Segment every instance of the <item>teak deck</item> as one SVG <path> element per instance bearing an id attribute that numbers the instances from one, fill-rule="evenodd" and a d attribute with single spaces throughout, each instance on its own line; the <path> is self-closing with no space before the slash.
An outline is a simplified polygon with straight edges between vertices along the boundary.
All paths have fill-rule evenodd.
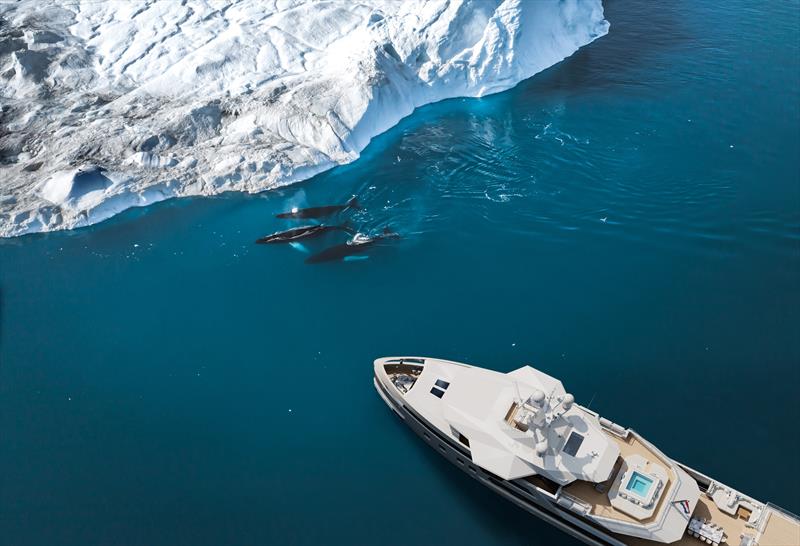
<path id="1" fill-rule="evenodd" d="M 593 483 L 577 481 L 563 488 L 564 492 L 593 506 L 590 514 L 622 521 L 647 524 L 657 518 L 661 512 L 663 499 L 668 497 L 675 476 L 670 467 L 671 463 L 639 441 L 634 434 L 625 439 L 606 431 L 607 435 L 618 445 L 622 457 L 633 454 L 638 454 L 649 460 L 655 460 L 667 468 L 670 478 L 660 498 L 657 508 L 652 516 L 643 520 L 638 520 L 617 510 L 611 505 L 607 495 L 607 488 L 602 492 L 598 491 Z M 702 494 L 693 513 L 693 517 L 705 518 L 721 526 L 725 530 L 726 540 L 723 544 L 738 545 L 742 534 L 756 535 L 758 530 L 745 526 L 750 513 L 745 512 L 739 517 L 721 511 L 713 500 Z M 767 506 L 767 522 L 764 531 L 758 539 L 759 546 L 800 546 L 800 524 Z M 660 543 L 650 540 L 625 535 L 615 534 L 619 539 L 632 546 L 652 546 Z M 673 544 L 679 546 L 698 546 L 706 543 L 686 533 L 682 538 Z M 610 486 L 611 480 L 605 485 Z"/>
<path id="2" fill-rule="evenodd" d="M 607 489 L 601 492 L 596 489 L 594 483 L 582 481 L 576 481 L 563 488 L 564 492 L 580 500 L 592 505 L 591 515 L 633 523 L 646 524 L 655 520 L 661 515 L 664 499 L 669 497 L 675 478 L 669 463 L 663 460 L 661 456 L 648 448 L 632 434 L 626 439 L 604 431 L 609 438 L 613 440 L 620 450 L 620 456 L 624 457 L 635 454 L 639 455 L 650 461 L 656 461 L 666 468 L 669 478 L 661 493 L 655 510 L 652 516 L 641 520 L 632 517 L 616 509 L 612 506 L 607 494 Z"/>

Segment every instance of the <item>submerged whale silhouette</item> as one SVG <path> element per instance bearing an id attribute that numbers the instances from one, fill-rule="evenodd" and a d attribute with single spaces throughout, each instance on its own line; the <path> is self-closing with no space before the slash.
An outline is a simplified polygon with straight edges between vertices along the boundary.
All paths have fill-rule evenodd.
<path id="1" fill-rule="evenodd" d="M 277 214 L 276 217 L 283 219 L 304 219 L 325 217 L 349 209 L 361 209 L 356 196 L 354 196 L 343 205 L 334 205 L 306 208 L 302 209 L 294 208 L 291 211 Z"/>
<path id="2" fill-rule="evenodd" d="M 391 239 L 400 239 L 400 234 L 393 232 L 388 228 L 385 228 L 382 234 L 371 237 L 360 233 L 355 234 L 352 239 L 344 243 L 330 247 L 322 251 L 307 258 L 305 262 L 310 264 L 341 260 L 362 253 L 384 240 Z"/>
<path id="3" fill-rule="evenodd" d="M 299 240 L 317 237 L 331 231 L 342 231 L 352 233 L 351 229 L 345 225 L 328 225 L 318 224 L 299 227 L 274 233 L 260 238 L 256 240 L 256 244 L 269 244 L 294 242 Z"/>

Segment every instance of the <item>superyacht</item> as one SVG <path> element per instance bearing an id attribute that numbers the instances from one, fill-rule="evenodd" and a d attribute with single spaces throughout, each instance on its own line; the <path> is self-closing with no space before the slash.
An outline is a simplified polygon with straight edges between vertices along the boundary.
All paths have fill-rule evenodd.
<path id="1" fill-rule="evenodd" d="M 504 497 L 587 544 L 602 546 L 651 546 L 656 544 L 758 546 L 800 546 L 800 519 L 769 503 L 764 503 L 672 459 L 633 430 L 621 426 L 576 403 L 559 380 L 529 366 L 505 374 L 461 363 L 433 358 L 389 357 L 374 361 L 374 386 L 387 405 L 434 449 L 471 476 Z"/>

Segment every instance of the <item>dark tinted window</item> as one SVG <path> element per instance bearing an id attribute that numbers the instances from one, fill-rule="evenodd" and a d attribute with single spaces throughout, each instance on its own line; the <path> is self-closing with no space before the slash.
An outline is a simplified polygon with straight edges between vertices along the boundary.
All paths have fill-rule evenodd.
<path id="1" fill-rule="evenodd" d="M 450 383 L 440 379 L 436 381 L 435 385 L 440 388 L 446 390 L 449 386 L 449 384 Z"/>
<path id="2" fill-rule="evenodd" d="M 577 453 L 584 439 L 584 438 L 580 433 L 572 432 L 569 437 L 563 448 L 563 452 L 569 455 L 574 457 Z"/>
<path id="3" fill-rule="evenodd" d="M 433 387 L 430 392 L 436 396 L 440 398 L 442 398 L 444 394 L 444 391 L 436 387 Z"/>

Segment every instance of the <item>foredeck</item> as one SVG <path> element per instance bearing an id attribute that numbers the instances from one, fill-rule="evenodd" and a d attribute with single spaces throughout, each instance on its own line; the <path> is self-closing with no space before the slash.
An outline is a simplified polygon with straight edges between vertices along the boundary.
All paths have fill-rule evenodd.
<path id="1" fill-rule="evenodd" d="M 654 460 L 660 462 L 667 469 L 669 478 L 659 499 L 653 515 L 645 519 L 639 520 L 620 511 L 613 507 L 608 497 L 608 489 L 611 480 L 598 490 L 597 484 L 583 481 L 576 481 L 563 488 L 563 492 L 591 505 L 591 514 L 600 517 L 608 518 L 630 523 L 646 524 L 656 519 L 660 516 L 663 505 L 664 499 L 669 497 L 675 478 L 674 472 L 670 469 L 670 463 L 666 461 L 657 453 L 640 441 L 632 434 L 625 439 L 604 430 L 605 434 L 619 447 L 621 457 L 632 455 L 639 455 L 648 460 Z"/>

